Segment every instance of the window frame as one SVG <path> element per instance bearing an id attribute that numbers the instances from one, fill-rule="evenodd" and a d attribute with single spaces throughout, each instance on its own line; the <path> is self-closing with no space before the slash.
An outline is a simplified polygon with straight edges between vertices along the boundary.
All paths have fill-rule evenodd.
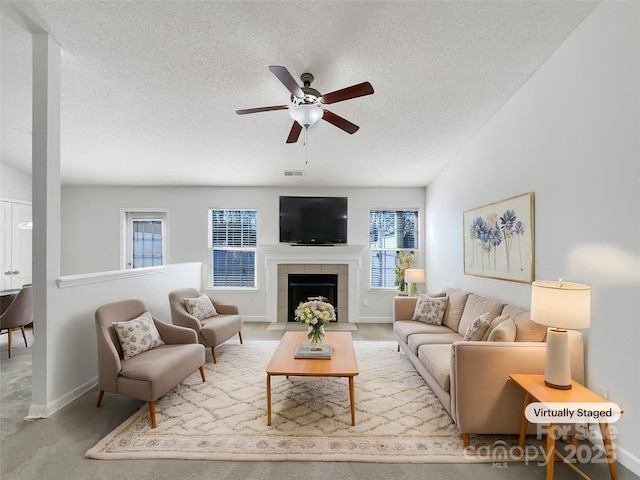
<path id="1" fill-rule="evenodd" d="M 123 208 L 121 211 L 121 238 L 122 242 L 121 246 L 120 259 L 121 269 L 126 270 L 133 270 L 133 220 L 152 220 L 161 221 L 162 225 L 162 265 L 169 265 L 169 227 L 169 209 L 147 208 Z M 140 268 L 150 268 L 148 267 L 137 267 Z"/>
<path id="2" fill-rule="evenodd" d="M 208 223 L 207 234 L 207 275 L 206 288 L 213 290 L 240 290 L 244 291 L 251 290 L 257 290 L 258 286 L 257 273 L 258 232 L 258 208 L 214 208 L 212 207 L 207 210 Z M 255 212 L 255 246 L 229 246 L 223 247 L 221 246 L 213 247 L 213 211 L 230 211 Z M 214 251 L 251 252 L 253 252 L 253 286 L 224 285 L 214 285 Z"/>
<path id="3" fill-rule="evenodd" d="M 395 257 L 399 251 L 409 252 L 414 255 L 414 265 L 417 264 L 417 257 L 420 251 L 420 221 L 421 213 L 419 208 L 370 208 L 368 220 L 368 241 L 367 243 L 369 251 L 369 290 L 397 290 L 398 286 L 394 284 L 391 286 L 373 286 L 374 277 L 373 270 L 373 264 L 372 259 L 374 252 L 393 252 Z M 371 236 L 371 226 L 372 228 L 371 215 L 374 212 L 393 212 L 397 214 L 399 212 L 410 212 L 415 213 L 416 218 L 415 225 L 413 230 L 415 238 L 414 244 L 414 248 L 396 247 L 398 246 L 388 247 L 372 247 Z"/>

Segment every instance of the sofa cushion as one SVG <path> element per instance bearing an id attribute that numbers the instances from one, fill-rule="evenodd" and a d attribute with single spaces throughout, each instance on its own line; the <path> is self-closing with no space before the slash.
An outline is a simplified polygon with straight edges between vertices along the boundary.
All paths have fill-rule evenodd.
<path id="1" fill-rule="evenodd" d="M 547 331 L 547 327 L 536 323 L 532 321 L 529 312 L 520 309 L 511 305 L 505 305 L 501 315 L 508 315 L 513 319 L 516 326 L 516 336 L 515 341 L 520 342 L 541 342 L 545 340 Z"/>
<path id="2" fill-rule="evenodd" d="M 477 317 L 469 326 L 464 336 L 463 341 L 478 341 L 482 340 L 484 334 L 489 327 L 491 322 L 490 319 L 488 312 Z"/>
<path id="3" fill-rule="evenodd" d="M 451 345 L 445 344 L 422 345 L 418 351 L 418 357 L 427 370 L 434 378 L 443 390 L 450 392 L 451 351 Z"/>
<path id="4" fill-rule="evenodd" d="M 447 328 L 448 333 L 417 333 L 409 336 L 407 341 L 409 349 L 416 355 L 421 345 L 432 344 L 451 344 L 457 341 L 461 341 L 463 337 L 456 332 L 454 332 Z"/>
<path id="5" fill-rule="evenodd" d="M 197 298 L 184 298 L 185 307 L 189 313 L 200 320 L 211 317 L 217 315 L 217 312 L 211 300 L 208 296 L 204 294 L 200 294 Z"/>
<path id="6" fill-rule="evenodd" d="M 227 315 L 218 314 L 218 315 L 202 320 L 202 328 L 199 333 L 204 342 L 205 345 L 219 345 L 240 332 L 243 324 L 242 316 L 233 314 Z"/>
<path id="7" fill-rule="evenodd" d="M 494 328 L 495 328 L 509 318 L 507 315 L 499 315 L 492 320 L 489 326 L 482 339 L 482 341 L 486 341 Z"/>
<path id="8" fill-rule="evenodd" d="M 128 360 L 148 350 L 164 344 L 149 312 L 146 312 L 136 318 L 128 321 L 120 322 L 115 322 L 112 324 L 118 338 L 123 354 L 123 359 Z"/>
<path id="9" fill-rule="evenodd" d="M 434 325 L 441 325 L 442 323 L 444 313 L 448 303 L 448 299 L 444 297 L 433 298 L 425 294 L 419 293 L 412 320 Z"/>
<path id="10" fill-rule="evenodd" d="M 501 313 L 505 304 L 497 300 L 489 299 L 473 294 L 469 294 L 467 298 L 460 322 L 458 327 L 458 331 L 461 335 L 465 335 L 466 331 L 474 320 L 485 313 L 489 313 L 489 321 L 491 321 Z"/>
<path id="11" fill-rule="evenodd" d="M 393 331 L 400 340 L 405 343 L 408 343 L 408 337 L 415 334 L 455 333 L 450 330 L 449 328 L 442 325 L 431 325 L 420 322 L 416 322 L 408 320 L 400 320 L 393 323 Z"/>
<path id="12" fill-rule="evenodd" d="M 464 310 L 466 301 L 469 294 L 467 292 L 463 292 L 459 290 L 448 289 L 444 291 L 447 293 L 448 303 L 444 314 L 442 324 L 454 331 L 458 331 L 458 327 Z"/>
<path id="13" fill-rule="evenodd" d="M 516 325 L 511 317 L 506 318 L 501 324 L 494 328 L 488 337 L 486 341 L 511 342 L 515 341 L 516 335 Z"/>

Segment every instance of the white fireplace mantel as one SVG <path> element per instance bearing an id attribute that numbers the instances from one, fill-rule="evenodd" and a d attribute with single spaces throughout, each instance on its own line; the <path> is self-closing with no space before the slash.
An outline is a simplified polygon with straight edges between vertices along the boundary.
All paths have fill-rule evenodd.
<path id="1" fill-rule="evenodd" d="M 264 265 L 266 270 L 267 288 L 267 318 L 271 321 L 276 321 L 277 315 L 278 273 L 278 265 L 283 264 L 346 264 L 348 268 L 348 301 L 349 321 L 354 322 L 358 317 L 359 293 L 359 283 L 360 273 L 363 257 L 367 250 L 365 245 L 308 246 L 307 246 L 276 245 L 263 247 L 262 252 L 264 256 Z"/>

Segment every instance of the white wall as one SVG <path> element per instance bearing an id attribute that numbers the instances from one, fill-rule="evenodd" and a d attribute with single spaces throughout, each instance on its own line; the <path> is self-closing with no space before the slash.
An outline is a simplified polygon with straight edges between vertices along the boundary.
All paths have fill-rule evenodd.
<path id="1" fill-rule="evenodd" d="M 32 184 L 31 176 L 23 173 L 9 166 L 0 163 L 0 197 L 6 199 L 32 201 Z"/>
<path id="2" fill-rule="evenodd" d="M 33 418 L 47 417 L 84 393 L 97 383 L 97 347 L 95 321 L 95 310 L 102 304 L 133 298 L 142 300 L 152 314 L 161 320 L 170 322 L 170 310 L 167 293 L 176 288 L 199 288 L 202 266 L 199 262 L 127 271 L 104 272 L 99 274 L 61 277 L 48 292 L 48 300 L 51 304 L 51 313 L 42 326 L 46 328 L 46 345 L 47 361 L 45 365 L 33 365 L 46 375 L 47 382 L 32 385 L 34 392 L 28 417 Z M 43 350 L 42 342 L 37 341 L 34 348 Z"/>
<path id="3" fill-rule="evenodd" d="M 168 210 L 169 262 L 207 262 L 207 218 L 209 208 L 235 208 L 258 209 L 258 267 L 256 275 L 257 290 L 215 290 L 214 295 L 221 301 L 238 305 L 245 319 L 260 321 L 276 321 L 267 317 L 266 276 L 263 266 L 261 247 L 279 245 L 278 207 L 280 195 L 324 195 L 348 197 L 348 245 L 361 245 L 366 250 L 369 238 L 369 210 L 377 208 L 418 208 L 422 217 L 425 194 L 424 188 L 347 188 L 325 189 L 209 187 L 63 187 L 62 192 L 62 274 L 66 275 L 116 269 L 120 268 L 121 209 L 152 208 Z M 369 290 L 369 257 L 364 250 L 357 296 L 359 300 L 359 317 L 349 321 L 391 321 L 392 299 L 396 291 Z M 424 252 L 424 239 L 420 239 L 420 247 Z M 206 268 L 203 277 L 203 288 L 206 283 Z M 422 263 L 422 257 L 418 253 L 417 260 Z M 298 250 L 305 247 L 290 247 Z"/>
<path id="4" fill-rule="evenodd" d="M 467 276 L 463 274 L 462 211 L 530 191 L 535 192 L 535 269 L 537 279 L 563 279 L 592 285 L 591 329 L 586 330 L 586 367 L 589 386 L 608 388 L 610 400 L 619 404 L 626 412 L 617 424 L 617 454 L 624 465 L 640 475 L 640 398 L 638 366 L 640 362 L 638 308 L 640 292 L 640 19 L 640 3 L 604 1 L 577 29 L 427 188 L 426 203 L 427 256 L 426 263 L 428 288 L 435 291 L 445 286 L 454 286 L 529 308 L 530 285 Z"/>

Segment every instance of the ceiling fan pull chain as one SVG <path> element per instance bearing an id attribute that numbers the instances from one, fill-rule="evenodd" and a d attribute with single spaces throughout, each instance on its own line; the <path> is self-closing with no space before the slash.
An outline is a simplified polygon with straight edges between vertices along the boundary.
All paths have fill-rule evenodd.
<path id="1" fill-rule="evenodd" d="M 306 127 L 304 128 L 305 132 L 305 137 L 304 141 L 305 149 L 305 164 L 308 164 L 308 145 L 307 134 L 308 128 Z"/>

